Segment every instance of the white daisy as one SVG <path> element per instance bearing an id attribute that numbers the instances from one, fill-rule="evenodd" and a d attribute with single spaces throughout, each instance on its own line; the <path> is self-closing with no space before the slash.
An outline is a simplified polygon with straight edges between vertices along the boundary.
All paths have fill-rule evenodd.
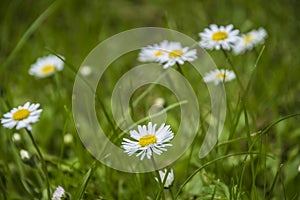
<path id="1" fill-rule="evenodd" d="M 42 78 L 47 77 L 53 75 L 56 71 L 60 71 L 63 69 L 64 65 L 63 61 L 61 59 L 54 55 L 51 55 L 43 57 L 37 59 L 36 63 L 32 64 L 29 70 L 29 74 L 35 76 L 39 78 Z"/>
<path id="2" fill-rule="evenodd" d="M 24 106 L 19 106 L 16 108 L 14 108 L 9 112 L 3 115 L 3 117 L 1 120 L 2 125 L 7 128 L 11 129 L 16 126 L 17 131 L 18 130 L 22 128 L 27 128 L 25 129 L 31 130 L 31 123 L 34 123 L 38 121 L 42 110 L 37 108 L 41 105 L 39 104 L 31 104 L 28 102 L 23 105 Z"/>
<path id="3" fill-rule="evenodd" d="M 23 149 L 20 150 L 20 155 L 22 160 L 29 160 L 30 159 L 30 155 L 29 152 Z"/>
<path id="4" fill-rule="evenodd" d="M 165 50 L 166 50 L 168 45 L 168 41 L 165 40 L 158 44 L 156 44 L 150 45 L 141 49 L 141 52 L 139 53 L 138 60 L 141 62 L 160 62 L 161 60 L 162 55 L 166 54 Z"/>
<path id="5" fill-rule="evenodd" d="M 161 44 L 156 44 L 148 46 L 142 49 L 139 55 L 139 56 L 138 60 L 142 62 L 157 62 L 161 64 L 163 64 L 163 68 L 165 69 L 174 65 L 177 63 L 180 64 L 184 64 L 185 60 L 190 62 L 196 59 L 197 57 L 197 53 L 196 49 L 190 50 L 189 51 L 189 47 L 182 47 L 181 43 L 179 42 L 172 42 L 165 40 L 160 43 Z"/>
<path id="6" fill-rule="evenodd" d="M 247 33 L 242 35 L 241 37 L 236 43 L 233 49 L 234 53 L 237 54 L 241 54 L 248 50 L 252 50 L 256 45 L 263 43 L 267 35 L 267 33 L 264 28 L 260 28 L 257 30 L 253 30 Z"/>
<path id="7" fill-rule="evenodd" d="M 214 82 L 216 85 L 223 82 L 227 82 L 232 80 L 235 79 L 235 73 L 233 71 L 225 69 L 215 69 L 217 70 L 213 70 L 207 73 L 206 74 L 203 79 L 205 80 L 203 81 L 207 83 L 210 82 Z"/>
<path id="8" fill-rule="evenodd" d="M 174 174 L 173 169 L 172 169 L 167 173 L 167 169 L 163 169 L 165 170 L 159 170 L 159 172 L 160 178 L 163 183 L 164 179 L 165 181 L 165 182 L 164 185 L 165 188 L 169 188 L 173 183 L 174 179 Z M 158 178 L 155 178 L 156 181 L 158 181 Z M 166 179 L 166 181 L 165 178 L 166 175 L 166 173 L 167 175 Z"/>
<path id="9" fill-rule="evenodd" d="M 195 60 L 197 57 L 197 53 L 196 49 L 189 50 L 189 47 L 182 47 L 181 43 L 177 42 L 169 42 L 166 49 L 164 50 L 166 54 L 162 54 L 160 59 L 160 63 L 163 64 L 163 68 L 165 69 L 174 65 L 177 63 L 181 65 L 186 61 L 190 62 Z"/>
<path id="10" fill-rule="evenodd" d="M 140 126 L 139 124 L 138 129 L 138 131 L 134 130 L 130 131 L 130 137 L 137 141 L 133 141 L 126 138 L 123 138 L 122 147 L 126 153 L 130 154 L 129 155 L 129 156 L 134 155 L 132 154 L 137 153 L 136 157 L 140 156 L 140 160 L 143 160 L 146 155 L 148 159 L 151 159 L 152 155 L 153 152 L 159 155 L 164 151 L 168 151 L 165 147 L 171 146 L 173 145 L 169 143 L 174 136 L 173 132 L 171 130 L 169 125 L 165 126 L 163 123 L 157 131 L 155 130 L 157 125 L 155 123 L 153 126 L 151 122 L 149 122 L 147 127 L 146 125 Z"/>
<path id="11" fill-rule="evenodd" d="M 60 186 L 58 186 L 54 192 L 52 196 L 52 200 L 62 200 L 65 196 L 65 192 L 64 188 L 63 188 Z"/>
<path id="12" fill-rule="evenodd" d="M 203 48 L 211 50 L 215 49 L 218 50 L 222 49 L 225 50 L 229 50 L 233 47 L 235 43 L 239 38 L 238 33 L 239 35 L 239 30 L 233 30 L 233 26 L 232 24 L 225 26 L 226 27 L 222 26 L 219 27 L 215 24 L 210 24 L 210 29 L 205 27 L 204 32 L 198 33 L 201 38 L 199 45 Z"/>

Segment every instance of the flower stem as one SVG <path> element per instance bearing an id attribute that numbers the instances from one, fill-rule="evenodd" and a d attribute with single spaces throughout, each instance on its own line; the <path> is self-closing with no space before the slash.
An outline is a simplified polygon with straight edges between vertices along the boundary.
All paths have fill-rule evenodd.
<path id="1" fill-rule="evenodd" d="M 177 67 L 178 67 L 178 71 L 185 77 L 182 69 L 179 63 L 176 63 Z"/>
<path id="2" fill-rule="evenodd" d="M 48 175 L 47 168 L 45 161 L 39 148 L 33 136 L 31 131 L 25 128 L 25 129 L 27 132 L 37 152 L 41 162 L 42 170 L 44 174 L 46 180 L 47 190 L 47 195 L 49 200 L 51 199 L 50 194 L 50 186 L 49 179 Z"/>
<path id="3" fill-rule="evenodd" d="M 236 76 L 237 82 L 238 80 L 238 84 L 239 84 L 242 91 L 244 91 L 244 88 L 242 83 L 233 64 L 226 51 L 227 50 L 222 49 L 222 51 L 226 59 L 226 60 L 229 64 L 231 68 L 234 72 Z"/>
<path id="4" fill-rule="evenodd" d="M 165 198 L 164 194 L 164 190 L 163 181 L 162 181 L 158 170 L 157 169 L 156 163 L 154 159 L 153 154 L 152 155 L 151 160 L 154 168 L 155 170 L 156 175 L 160 186 L 160 190 L 156 198 L 157 199 L 161 199 L 159 198 L 162 193 L 162 199 L 164 200 Z"/>

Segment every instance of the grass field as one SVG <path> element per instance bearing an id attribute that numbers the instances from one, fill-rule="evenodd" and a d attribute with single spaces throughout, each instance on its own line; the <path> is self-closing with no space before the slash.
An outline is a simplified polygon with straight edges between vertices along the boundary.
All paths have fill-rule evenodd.
<path id="1" fill-rule="evenodd" d="M 63 187 L 66 193 L 65 199 L 187 199 L 207 200 L 212 199 L 249 199 L 296 200 L 300 199 L 300 128 L 299 124 L 300 106 L 300 75 L 299 37 L 300 25 L 298 12 L 300 4 L 297 0 L 251 1 L 230 0 L 226 1 L 196 0 L 179 1 L 145 0 L 119 0 L 61 1 L 5 0 L 0 2 L 0 113 L 1 117 L 12 109 L 27 102 L 39 103 L 42 111 L 39 121 L 32 125 L 32 130 L 0 127 L 0 199 L 17 200 L 50 199 L 58 186 Z M 176 30 L 200 42 L 199 34 L 211 24 L 224 25 L 233 24 L 242 34 L 261 27 L 266 30 L 267 36 L 264 43 L 240 55 L 235 55 L 232 51 L 206 50 L 218 67 L 235 70 L 236 79 L 224 84 L 226 95 L 226 118 L 220 138 L 210 153 L 206 157 L 198 158 L 199 151 L 210 123 L 210 97 L 201 76 L 195 76 L 195 70 L 187 63 L 172 67 L 183 74 L 193 89 L 198 99 L 200 114 L 199 128 L 192 144 L 180 158 L 166 168 L 174 170 L 174 180 L 171 186 L 164 188 L 162 182 L 156 180 L 158 171 L 143 173 L 128 173 L 113 169 L 95 159 L 86 149 L 77 133 L 72 111 L 72 95 L 74 82 L 79 68 L 86 57 L 99 43 L 120 32 L 139 27 L 161 27 Z M 105 72 L 98 84 L 95 101 L 98 120 L 105 133 L 113 143 L 120 146 L 125 133 L 117 126 L 111 111 L 111 96 L 117 82 L 127 71 L 142 63 L 137 60 L 139 51 L 133 51 L 114 61 Z M 165 87 L 148 84 L 136 90 L 130 100 L 131 116 L 136 122 L 148 116 L 148 111 L 159 97 L 167 114 L 166 123 L 170 125 L 176 137 L 181 122 L 180 109 L 175 95 Z M 39 58 L 50 54 L 61 55 L 64 59 L 64 68 L 52 76 L 44 78 L 36 78 L 28 73 L 29 68 Z M 20 150 L 26 150 L 30 155 L 23 154 Z"/>

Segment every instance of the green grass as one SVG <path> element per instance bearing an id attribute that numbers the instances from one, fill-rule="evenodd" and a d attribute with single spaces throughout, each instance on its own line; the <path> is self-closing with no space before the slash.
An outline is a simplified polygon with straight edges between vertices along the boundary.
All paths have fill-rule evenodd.
<path id="1" fill-rule="evenodd" d="M 299 116 L 294 114 L 300 113 L 300 84 L 299 80 L 300 68 L 300 58 L 298 54 L 300 24 L 298 11 L 299 2 L 295 0 L 283 1 L 213 1 L 209 0 L 201 1 L 192 0 L 184 1 L 136 0 L 128 1 L 118 0 L 112 1 L 92 0 L 87 2 L 79 1 L 32 1 L 1 1 L 0 12 L 0 112 L 1 116 L 12 108 L 23 104 L 27 101 L 40 103 L 43 111 L 39 122 L 33 125 L 32 133 L 45 159 L 50 183 L 51 194 L 58 185 L 63 186 L 73 199 L 149 199 L 172 198 L 205 200 L 212 199 L 249 199 L 296 200 L 300 198 L 299 186 L 300 176 L 298 169 L 300 162 L 300 137 Z M 88 54 L 98 43 L 120 32 L 133 28 L 151 26 L 170 28 L 181 32 L 199 41 L 198 33 L 212 23 L 221 25 L 232 24 L 243 32 L 263 27 L 268 31 L 268 37 L 264 45 L 258 46 L 255 50 L 238 56 L 228 53 L 244 89 L 248 88 L 246 93 L 242 91 L 239 83 L 235 80 L 225 85 L 227 97 L 227 114 L 224 128 L 220 139 L 209 155 L 199 160 L 198 155 L 200 146 L 209 124 L 210 101 L 206 87 L 201 78 L 195 75 L 195 71 L 186 64 L 181 68 L 198 96 L 201 115 L 200 129 L 192 145 L 182 157 L 170 166 L 174 169 L 175 181 L 170 190 L 163 190 L 155 180 L 156 173 L 129 174 L 112 169 L 94 159 L 84 147 L 76 131 L 72 113 L 72 91 L 77 69 Z M 30 200 L 35 199 L 47 199 L 46 184 L 38 154 L 25 130 L 10 130 L 0 126 L 0 199 Z M 140 63 L 136 60 L 138 51 L 123 56 L 112 64 L 101 79 L 97 91 L 99 99 L 96 103 L 99 121 L 109 136 L 120 132 L 112 118 L 110 100 L 114 85 L 124 73 Z M 175 96 L 164 87 L 154 86 L 132 109 L 132 115 L 136 122 L 148 116 L 147 112 L 157 97 L 165 98 L 166 106 L 170 106 L 167 122 L 177 131 L 180 121 L 180 109 L 175 106 L 177 102 Z M 28 74 L 29 67 L 37 58 L 51 53 L 62 55 L 66 58 L 65 68 L 54 76 L 44 79 L 36 79 Z M 231 68 L 221 51 L 208 51 L 219 68 Z M 139 98 L 151 86 L 147 85 L 137 90 L 132 97 L 132 102 Z M 21 160 L 19 153 L 20 149 L 26 149 L 33 157 L 28 161 Z M 20 133 L 22 138 L 21 142 L 13 142 L 12 135 L 16 132 Z M 64 137 L 67 133 L 73 136 L 72 143 L 64 143 Z M 112 138 L 113 143 L 120 144 L 120 138 Z"/>

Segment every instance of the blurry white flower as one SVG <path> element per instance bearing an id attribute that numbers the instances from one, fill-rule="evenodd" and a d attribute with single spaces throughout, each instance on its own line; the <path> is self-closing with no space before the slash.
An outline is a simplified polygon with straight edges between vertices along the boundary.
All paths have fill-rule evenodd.
<path id="1" fill-rule="evenodd" d="M 64 66 L 64 62 L 61 59 L 54 55 L 51 55 L 43 57 L 37 59 L 36 63 L 32 64 L 29 70 L 29 74 L 35 76 L 39 78 L 42 78 L 47 77 L 53 75 L 56 71 L 60 71 L 62 70 Z"/>
<path id="2" fill-rule="evenodd" d="M 235 43 L 239 38 L 238 33 L 239 35 L 239 30 L 233 30 L 233 26 L 232 24 L 225 26 L 226 27 L 222 26 L 218 27 L 216 24 L 212 24 L 211 23 L 210 28 L 206 28 L 205 27 L 204 32 L 198 33 L 201 38 L 199 45 L 203 48 L 211 50 L 216 49 L 214 50 L 218 50 L 222 49 L 225 50 L 229 50 L 233 47 Z"/>
<path id="3" fill-rule="evenodd" d="M 174 179 L 174 174 L 173 169 L 172 169 L 167 173 L 167 169 L 163 169 L 165 170 L 159 170 L 159 172 L 160 178 L 163 183 L 164 179 L 165 181 L 165 182 L 164 185 L 165 188 L 169 188 L 173 183 Z M 158 181 L 158 178 L 155 178 L 156 181 Z M 167 175 L 166 179 L 166 181 L 165 178 L 166 175 L 166 173 Z"/>
<path id="4" fill-rule="evenodd" d="M 141 62 L 160 62 L 161 60 L 162 54 L 163 56 L 166 52 L 164 51 L 166 50 L 168 45 L 168 41 L 165 40 L 158 44 L 149 45 L 146 47 L 142 48 L 140 54 L 139 52 L 138 60 Z"/>
<path id="5" fill-rule="evenodd" d="M 14 108 L 9 112 L 3 115 L 3 117 L 1 120 L 2 125 L 7 128 L 12 129 L 15 125 L 17 130 L 24 128 L 31 130 L 31 123 L 34 123 L 38 121 L 42 110 L 37 108 L 41 105 L 39 104 L 31 104 L 28 102 L 23 105 L 24 106 L 19 106 L 16 108 Z"/>
<path id="6" fill-rule="evenodd" d="M 52 200 L 62 200 L 65 196 L 65 192 L 64 188 L 63 188 L 60 186 L 58 186 L 54 192 L 52 196 Z"/>
<path id="7" fill-rule="evenodd" d="M 165 147 L 171 146 L 173 145 L 169 143 L 171 139 L 173 139 L 174 135 L 172 131 L 171 130 L 169 125 L 165 126 L 163 123 L 157 131 L 155 130 L 157 125 L 156 124 L 152 125 L 150 121 L 147 128 L 146 125 L 141 126 L 139 125 L 138 127 L 138 131 L 134 130 L 130 131 L 130 137 L 134 139 L 135 141 L 130 140 L 126 138 L 123 138 L 122 147 L 126 153 L 130 154 L 129 155 L 129 156 L 134 155 L 132 154 L 137 153 L 136 157 L 140 156 L 140 158 L 142 161 L 146 155 L 148 159 L 151 159 L 153 152 L 159 155 L 164 151 L 168 151 Z"/>
<path id="8" fill-rule="evenodd" d="M 21 135 L 18 133 L 14 133 L 12 137 L 12 140 L 15 142 L 19 142 L 21 139 Z"/>
<path id="9" fill-rule="evenodd" d="M 174 65 L 177 63 L 180 64 L 184 64 L 185 61 L 191 62 L 197 58 L 197 53 L 196 49 L 190 50 L 189 51 L 189 47 L 182 47 L 182 46 L 180 42 L 172 42 L 165 40 L 158 44 L 150 45 L 142 49 L 139 55 L 139 56 L 138 60 L 142 62 L 157 62 L 161 64 L 163 64 L 163 68 L 165 69 Z"/>
<path id="10" fill-rule="evenodd" d="M 92 70 L 90 66 L 82 66 L 81 68 L 80 66 L 80 71 L 79 71 L 81 75 L 85 76 L 89 76 L 92 72 Z"/>
<path id="11" fill-rule="evenodd" d="M 69 144 L 73 142 L 73 138 L 72 134 L 68 133 L 64 135 L 64 143 Z"/>
<path id="12" fill-rule="evenodd" d="M 165 103 L 165 99 L 160 97 L 156 98 L 154 101 L 154 105 L 158 106 L 163 107 Z"/>
<path id="13" fill-rule="evenodd" d="M 300 164 L 298 167 L 298 172 L 300 172 Z"/>
<path id="14" fill-rule="evenodd" d="M 30 158 L 30 154 L 28 153 L 29 152 L 23 149 L 20 150 L 20 155 L 22 160 L 29 160 Z"/>
<path id="15" fill-rule="evenodd" d="M 252 50 L 256 45 L 263 43 L 267 35 L 267 33 L 264 28 L 260 28 L 257 30 L 253 30 L 247 33 L 242 35 L 240 39 L 238 40 L 237 41 L 233 49 L 234 53 L 237 54 L 241 54 L 248 50 Z"/>
<path id="16" fill-rule="evenodd" d="M 214 82 L 216 85 L 223 82 L 227 82 L 232 80 L 235 79 L 235 73 L 233 71 L 225 69 L 215 69 L 217 70 L 213 70 L 207 73 L 206 74 L 203 79 L 205 80 L 203 81 L 207 83 L 210 82 Z"/>

